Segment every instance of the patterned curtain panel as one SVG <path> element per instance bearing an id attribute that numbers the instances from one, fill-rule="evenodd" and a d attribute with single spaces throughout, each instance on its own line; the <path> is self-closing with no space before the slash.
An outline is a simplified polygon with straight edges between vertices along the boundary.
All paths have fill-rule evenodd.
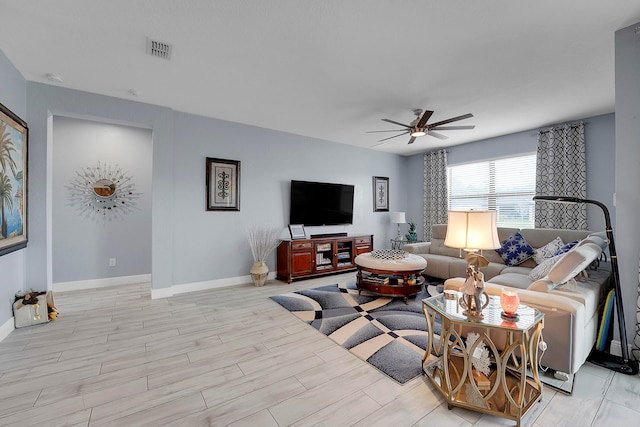
<path id="1" fill-rule="evenodd" d="M 538 133 L 536 184 L 536 194 L 583 198 L 586 198 L 586 173 L 584 123 L 580 122 L 575 124 L 567 124 L 561 127 L 555 127 Z M 586 204 L 574 204 L 552 203 L 541 201 L 535 201 L 535 228 L 587 229 Z"/>
<path id="2" fill-rule="evenodd" d="M 447 171 L 447 152 L 443 150 L 433 152 L 425 153 L 424 158 L 424 199 L 423 238 L 426 242 L 431 240 L 431 229 L 433 224 L 442 224 L 447 222 L 448 202 Z"/>

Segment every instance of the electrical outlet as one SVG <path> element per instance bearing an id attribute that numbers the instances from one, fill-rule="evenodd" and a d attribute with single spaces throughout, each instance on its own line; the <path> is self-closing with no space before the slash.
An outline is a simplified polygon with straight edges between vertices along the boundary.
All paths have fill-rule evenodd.
<path id="1" fill-rule="evenodd" d="M 116 258 L 110 258 L 109 261 L 109 266 L 112 267 L 116 266 Z"/>

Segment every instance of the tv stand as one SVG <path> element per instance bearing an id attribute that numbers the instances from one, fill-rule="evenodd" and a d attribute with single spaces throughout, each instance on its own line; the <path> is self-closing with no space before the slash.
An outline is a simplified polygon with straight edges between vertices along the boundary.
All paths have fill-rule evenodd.
<path id="1" fill-rule="evenodd" d="M 295 280 L 351 271 L 356 270 L 355 257 L 360 254 L 373 251 L 373 235 L 359 235 L 349 236 L 345 233 L 338 233 L 339 235 L 332 234 L 325 237 L 319 237 L 315 235 L 308 239 L 284 240 L 277 247 L 277 279 L 290 283 Z"/>
<path id="2" fill-rule="evenodd" d="M 314 234 L 313 234 L 309 236 L 313 239 L 318 238 L 337 237 L 345 237 L 348 235 L 347 232 L 338 232 L 334 233 Z"/>

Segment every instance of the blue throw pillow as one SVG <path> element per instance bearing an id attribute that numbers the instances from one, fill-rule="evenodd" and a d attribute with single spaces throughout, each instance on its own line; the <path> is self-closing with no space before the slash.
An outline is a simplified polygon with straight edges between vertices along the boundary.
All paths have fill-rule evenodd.
<path id="1" fill-rule="evenodd" d="M 568 243 L 563 246 L 554 253 L 554 256 L 560 255 L 565 253 L 569 251 L 571 249 L 579 242 L 578 240 L 574 240 L 574 241 Z"/>
<path id="2" fill-rule="evenodd" d="M 515 232 L 515 233 L 502 242 L 500 248 L 496 250 L 504 261 L 507 266 L 515 266 L 520 264 L 526 260 L 532 257 L 536 250 L 530 245 L 527 242 L 519 232 Z"/>

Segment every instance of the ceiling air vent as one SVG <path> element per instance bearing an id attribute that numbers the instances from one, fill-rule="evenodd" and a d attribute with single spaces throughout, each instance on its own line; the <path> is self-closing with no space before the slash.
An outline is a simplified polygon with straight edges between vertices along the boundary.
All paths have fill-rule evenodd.
<path id="1" fill-rule="evenodd" d="M 147 54 L 169 60 L 171 56 L 172 47 L 173 46 L 167 43 L 147 38 Z"/>

